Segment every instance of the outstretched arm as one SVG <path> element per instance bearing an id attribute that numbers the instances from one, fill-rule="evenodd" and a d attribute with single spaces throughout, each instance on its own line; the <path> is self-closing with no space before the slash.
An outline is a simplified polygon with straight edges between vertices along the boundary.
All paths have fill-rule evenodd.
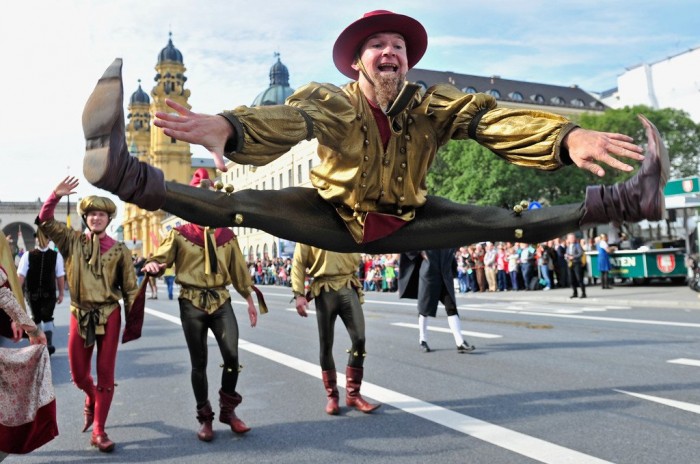
<path id="1" fill-rule="evenodd" d="M 587 170 L 600 177 L 605 176 L 605 170 L 597 163 L 604 163 L 616 169 L 623 171 L 632 171 L 633 167 L 611 155 L 638 160 L 644 160 L 642 147 L 634 144 L 632 138 L 622 134 L 601 132 L 579 128 L 575 128 L 568 133 L 563 140 L 564 146 L 568 149 L 569 155 L 574 164 L 580 168 Z"/>
<path id="2" fill-rule="evenodd" d="M 155 116 L 154 125 L 163 129 L 165 135 L 185 142 L 197 144 L 206 148 L 213 156 L 217 169 L 223 172 L 227 171 L 224 161 L 224 148 L 228 139 L 234 135 L 233 126 L 222 116 L 195 113 L 183 106 L 167 98 L 165 103 L 177 113 L 156 112 Z"/>

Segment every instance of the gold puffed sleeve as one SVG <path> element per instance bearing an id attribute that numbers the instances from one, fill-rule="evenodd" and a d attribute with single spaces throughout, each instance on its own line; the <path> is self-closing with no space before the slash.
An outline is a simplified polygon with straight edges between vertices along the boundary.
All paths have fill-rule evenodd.
<path id="1" fill-rule="evenodd" d="M 260 166 L 268 163 L 282 155 L 299 142 L 318 138 L 320 143 L 335 148 L 345 139 L 348 123 L 355 118 L 355 111 L 348 98 L 340 88 L 329 84 L 310 83 L 302 87 L 289 97 L 284 105 L 253 107 L 241 106 L 231 111 L 221 113 L 234 127 L 236 136 L 226 144 L 226 157 L 237 163 Z"/>
<path id="2" fill-rule="evenodd" d="M 566 134 L 577 126 L 562 116 L 552 113 L 534 110 L 498 108 L 495 99 L 488 95 L 479 93 L 465 94 L 452 86 L 446 85 L 437 85 L 428 89 L 421 105 L 436 123 L 440 144 L 444 144 L 450 139 L 473 139 L 486 148 L 513 164 L 545 170 L 553 170 L 563 166 L 561 155 L 563 148 L 561 144 Z"/>

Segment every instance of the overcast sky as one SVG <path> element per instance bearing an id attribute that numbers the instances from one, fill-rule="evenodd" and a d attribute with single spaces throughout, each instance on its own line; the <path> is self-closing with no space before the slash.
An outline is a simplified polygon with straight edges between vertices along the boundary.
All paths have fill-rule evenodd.
<path id="1" fill-rule="evenodd" d="M 83 137 L 81 123 L 82 107 L 99 77 L 116 56 L 124 59 L 123 71 L 126 100 L 136 89 L 140 78 L 145 91 L 151 93 L 157 57 L 172 31 L 174 45 L 182 52 L 193 111 L 212 113 L 250 103 L 269 83 L 268 73 L 277 51 L 290 73 L 290 85 L 295 88 L 312 80 L 343 84 L 346 80 L 332 65 L 331 52 L 334 41 L 343 28 L 369 10 L 387 9 L 413 16 L 425 25 L 429 38 L 428 51 L 418 66 L 422 68 L 568 86 L 576 84 L 587 90 L 600 91 L 616 87 L 616 78 L 628 67 L 654 61 L 700 46 L 699 9 L 697 1 L 569 0 L 565 1 L 479 0 L 408 0 L 376 2 L 359 1 L 337 2 L 302 0 L 237 1 L 145 0 L 46 0 L 3 3 L 0 7 L 0 89 L 3 105 L 0 115 L 0 201 L 26 201 L 45 198 L 66 174 L 82 177 Z M 101 192 L 82 181 L 79 196 Z M 199 147 L 192 147 L 194 157 L 210 156 Z"/>

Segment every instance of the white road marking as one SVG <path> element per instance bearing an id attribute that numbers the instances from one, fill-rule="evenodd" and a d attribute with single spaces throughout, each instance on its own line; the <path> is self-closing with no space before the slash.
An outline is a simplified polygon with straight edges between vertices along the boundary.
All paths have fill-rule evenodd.
<path id="1" fill-rule="evenodd" d="M 463 330 L 460 332 L 464 335 L 480 338 L 494 339 L 495 338 L 502 338 L 502 335 L 493 334 L 477 332 L 467 331 Z M 404 323 L 393 323 L 390 325 L 407 328 L 417 329 L 419 328 L 418 324 Z M 452 333 L 450 329 L 446 328 L 436 327 L 430 327 L 429 325 L 428 330 L 430 331 L 446 333 Z"/>
<path id="2" fill-rule="evenodd" d="M 685 358 L 679 358 L 677 359 L 673 359 L 666 362 L 671 363 L 685 365 L 697 367 L 700 367 L 700 360 L 691 359 Z"/>
<path id="3" fill-rule="evenodd" d="M 516 311 L 490 308 L 486 308 L 481 306 L 471 305 L 466 306 L 460 305 L 457 309 L 478 312 L 485 312 L 526 315 L 564 318 L 588 320 L 592 320 L 610 322 L 617 322 L 637 324 L 683 327 L 700 328 L 700 323 L 689 323 L 666 321 L 655 320 L 633 319 L 609 317 L 564 314 L 530 311 Z"/>
<path id="4" fill-rule="evenodd" d="M 519 306 L 509 306 L 515 310 L 491 308 L 478 304 L 460 304 L 457 309 L 468 311 L 488 312 L 510 314 L 516 314 L 537 316 L 592 320 L 608 322 L 618 322 L 634 324 L 656 325 L 665 326 L 700 328 L 700 323 L 687 323 L 655 320 L 633 319 L 609 317 L 590 316 L 574 314 L 559 314 L 552 312 L 526 310 L 518 310 Z M 378 300 L 366 300 L 364 301 L 390 306 L 406 306 L 415 307 L 415 302 L 411 303 L 407 302 L 394 302 Z M 528 302 L 523 302 L 522 306 L 535 304 Z M 549 306 L 553 303 L 547 303 Z M 537 305 L 542 307 L 542 304 Z"/>
<path id="5" fill-rule="evenodd" d="M 687 411 L 692 412 L 696 414 L 700 414 L 700 405 L 659 397 L 648 395 L 640 394 L 622 390 L 615 389 L 613 390 L 627 395 L 654 402 Z"/>
<path id="6" fill-rule="evenodd" d="M 315 315 L 316 313 L 316 311 L 315 310 L 307 309 L 306 312 L 310 315 Z M 286 311 L 297 313 L 297 312 L 296 308 L 285 308 Z"/>
<path id="7" fill-rule="evenodd" d="M 396 392 L 365 381 L 362 386 L 364 395 L 401 410 L 464 434 L 543 463 L 552 464 L 572 463 L 581 464 L 601 464 L 610 462 L 595 457 L 484 421 Z M 239 339 L 239 348 L 321 380 L 321 370 L 317 365 L 259 345 Z M 179 318 L 154 310 L 146 308 L 147 314 L 181 325 Z M 345 384 L 345 375 L 338 373 L 338 385 Z"/>

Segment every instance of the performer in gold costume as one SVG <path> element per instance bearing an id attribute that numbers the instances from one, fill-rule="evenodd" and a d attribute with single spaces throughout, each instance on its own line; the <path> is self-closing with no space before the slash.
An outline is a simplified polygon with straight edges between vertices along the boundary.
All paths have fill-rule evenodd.
<path id="1" fill-rule="evenodd" d="M 325 410 L 329 415 L 337 415 L 340 411 L 338 402 L 337 375 L 333 355 L 334 329 L 336 317 L 340 317 L 348 332 L 351 342 L 346 370 L 346 405 L 368 414 L 381 405 L 369 403 L 359 394 L 363 377 L 363 367 L 365 355 L 365 323 L 362 308 L 363 297 L 362 286 L 357 276 L 361 258 L 360 253 L 346 254 L 332 252 L 297 243 L 294 251 L 292 273 L 292 289 L 295 296 L 297 313 L 303 317 L 307 317 L 306 309 L 310 300 L 315 299 L 320 349 L 320 363 L 322 370 L 322 377 L 328 400 Z M 309 292 L 305 292 L 305 282 L 307 272 L 313 279 Z"/>
<path id="2" fill-rule="evenodd" d="M 83 432 L 92 426 L 91 444 L 103 452 L 112 452 L 116 444 L 105 433 L 105 425 L 113 398 L 115 383 L 115 365 L 121 324 L 120 299 L 123 299 L 127 322 L 123 341 L 128 341 L 134 330 L 140 331 L 129 324 L 129 313 L 143 309 L 143 294 L 137 303 L 137 285 L 130 252 L 124 244 L 116 241 L 107 235 L 106 229 L 116 212 L 116 206 L 109 198 L 91 195 L 83 198 L 78 205 L 78 212 L 89 230 L 84 233 L 71 229 L 54 219 L 54 210 L 61 197 L 74 193 L 80 181 L 73 177 L 66 177 L 53 191 L 43 205 L 37 220 L 40 228 L 55 244 L 65 259 L 67 279 L 71 296 L 68 354 L 73 383 L 86 393 Z M 97 349 L 96 365 L 97 381 L 95 385 L 91 372 L 92 353 L 96 345 Z"/>
<path id="3" fill-rule="evenodd" d="M 197 418 L 201 425 L 196 436 L 203 441 L 211 441 L 214 436 L 212 425 L 214 416 L 208 396 L 207 363 L 207 334 L 211 328 L 224 361 L 219 394 L 220 411 L 219 420 L 230 426 L 232 431 L 239 434 L 247 433 L 251 429 L 236 415 L 235 410 L 243 399 L 236 389 L 239 370 L 238 345 L 239 334 L 237 321 L 231 305 L 231 299 L 227 286 L 232 284 L 238 293 L 247 301 L 250 324 L 254 327 L 257 321 L 257 312 L 251 295 L 254 290 L 258 295 L 262 311 L 267 312 L 260 294 L 253 285 L 237 240 L 230 228 L 211 229 L 194 224 L 188 224 L 173 229 L 144 266 L 145 271 L 152 274 L 163 273 L 167 267 L 175 265 L 177 270 L 176 280 L 181 286 L 179 297 L 180 315 L 192 365 L 191 381 L 197 405 Z M 189 185 L 195 187 L 209 187 L 211 183 L 207 171 L 201 167 L 195 173 Z"/>
<path id="4" fill-rule="evenodd" d="M 310 174 L 314 189 L 292 187 L 275 191 L 244 190 L 229 195 L 201 190 L 163 180 L 163 172 L 129 155 L 124 135 L 123 94 L 120 59 L 115 60 L 100 79 L 83 112 L 83 126 L 87 145 L 83 172 L 91 183 L 147 210 L 163 209 L 195 223 L 219 227 L 236 225 L 264 230 L 279 237 L 333 251 L 380 253 L 456 247 L 485 240 L 541 242 L 577 229 L 604 223 L 662 219 L 664 212 L 663 188 L 669 173 L 668 155 L 654 126 L 641 116 L 648 138 L 647 155 L 626 135 L 585 130 L 558 115 L 532 110 L 499 108 L 495 99 L 487 94 L 465 94 L 449 84 L 438 84 L 421 93 L 419 86 L 405 82 L 406 71 L 417 64 L 427 48 L 427 32 L 416 19 L 380 9 L 368 13 L 348 26 L 337 38 L 332 55 L 337 69 L 355 81 L 342 87 L 314 82 L 299 88 L 282 106 L 240 107 L 217 115 L 197 114 L 170 100 L 166 102 L 176 113 L 157 112 L 154 123 L 169 137 L 206 147 L 213 155 L 218 169 L 225 170 L 223 155 L 239 164 L 263 165 L 281 156 L 301 140 L 317 138 L 320 163 Z M 459 204 L 427 194 L 426 175 L 439 147 L 451 140 L 473 139 L 510 163 L 549 171 L 573 164 L 602 177 L 604 171 L 599 162 L 627 172 L 634 169 L 619 159 L 645 160 L 636 176 L 620 184 L 588 187 L 584 202 L 519 212 L 498 208 Z"/>

